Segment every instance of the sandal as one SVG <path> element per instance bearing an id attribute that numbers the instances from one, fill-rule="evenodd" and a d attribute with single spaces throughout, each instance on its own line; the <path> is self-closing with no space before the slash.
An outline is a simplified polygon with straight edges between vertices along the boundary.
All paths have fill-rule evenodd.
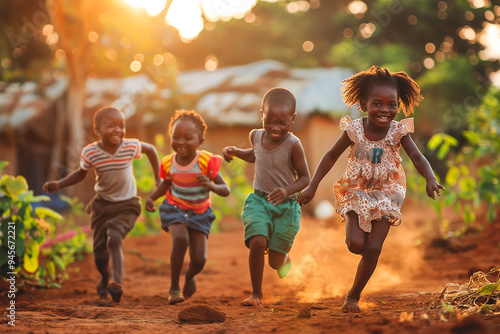
<path id="1" fill-rule="evenodd" d="M 185 299 L 181 293 L 181 291 L 179 290 L 174 290 L 169 293 L 168 301 L 170 305 L 172 305 L 178 303 L 183 302 Z"/>
<path id="2" fill-rule="evenodd" d="M 113 301 L 118 303 L 119 301 L 120 303 L 121 297 L 123 292 L 122 285 L 115 282 L 110 282 L 108 285 L 108 289 L 109 293 L 111 296 Z"/>

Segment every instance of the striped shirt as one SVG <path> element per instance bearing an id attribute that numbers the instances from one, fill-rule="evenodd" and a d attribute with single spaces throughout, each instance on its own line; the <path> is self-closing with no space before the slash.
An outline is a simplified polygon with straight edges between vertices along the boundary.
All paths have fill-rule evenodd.
<path id="1" fill-rule="evenodd" d="M 80 167 L 87 172 L 90 168 L 94 168 L 96 173 L 96 181 L 94 189 L 99 196 L 106 200 L 116 202 L 130 199 L 136 195 L 137 189 L 132 167 L 132 160 L 141 158 L 141 145 L 139 140 L 135 139 L 123 139 L 118 149 L 114 154 L 110 154 L 99 148 L 98 142 L 92 143 L 83 148 L 80 163 Z"/>
<path id="2" fill-rule="evenodd" d="M 165 170 L 168 165 L 165 162 L 168 157 L 162 159 L 160 171 L 160 177 L 164 179 L 168 179 L 172 184 L 166 194 L 166 198 L 169 204 L 175 205 L 184 210 L 192 210 L 197 213 L 204 213 L 210 206 L 210 191 L 203 187 L 197 180 L 197 175 L 201 173 L 200 164 L 199 166 L 200 151 L 198 151 L 196 156 L 192 162 L 185 166 L 182 166 L 177 163 L 175 158 L 175 154 L 171 157 L 170 170 Z"/>

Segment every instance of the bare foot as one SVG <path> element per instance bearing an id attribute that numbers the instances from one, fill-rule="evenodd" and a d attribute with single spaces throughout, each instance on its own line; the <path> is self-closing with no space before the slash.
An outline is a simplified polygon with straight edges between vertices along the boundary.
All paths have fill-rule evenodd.
<path id="1" fill-rule="evenodd" d="M 359 313 L 362 311 L 361 310 L 358 304 L 358 300 L 352 297 L 347 297 L 342 308 L 342 312 L 345 313 Z"/>
<path id="2" fill-rule="evenodd" d="M 117 283 L 113 281 L 108 284 L 108 291 L 111 296 L 113 301 L 117 303 L 119 303 L 123 292 L 122 285 Z"/>
<path id="3" fill-rule="evenodd" d="M 252 296 L 242 301 L 241 304 L 243 306 L 257 306 L 261 305 L 262 301 L 262 297 L 260 296 L 252 295 Z"/>
<path id="4" fill-rule="evenodd" d="M 195 293 L 196 289 L 196 284 L 195 277 L 193 277 L 188 281 L 186 281 L 183 290 L 183 294 L 186 299 L 190 297 Z"/>
<path id="5" fill-rule="evenodd" d="M 108 286 L 108 280 L 106 280 L 103 278 L 102 277 L 98 284 L 96 290 L 97 288 L 97 293 L 100 301 L 104 301 L 107 299 L 108 293 L 107 284 Z"/>

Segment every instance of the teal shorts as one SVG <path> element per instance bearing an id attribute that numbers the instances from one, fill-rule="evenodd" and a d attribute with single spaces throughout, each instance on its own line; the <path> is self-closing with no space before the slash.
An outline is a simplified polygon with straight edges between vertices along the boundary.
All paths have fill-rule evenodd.
<path id="1" fill-rule="evenodd" d="M 262 235 L 266 237 L 268 241 L 268 249 L 284 254 L 289 252 L 300 226 L 301 208 L 294 198 L 288 198 L 284 201 L 276 206 L 267 200 L 267 194 L 255 190 L 254 193 L 249 194 L 245 202 L 242 217 L 245 230 L 245 243 L 248 248 L 250 238 L 257 235 Z"/>

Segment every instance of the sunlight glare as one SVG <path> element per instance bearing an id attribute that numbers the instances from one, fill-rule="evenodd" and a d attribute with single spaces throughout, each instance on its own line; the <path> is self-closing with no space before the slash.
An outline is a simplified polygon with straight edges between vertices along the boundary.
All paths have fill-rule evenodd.
<path id="1" fill-rule="evenodd" d="M 240 0 L 236 1 L 220 0 L 201 0 L 201 4 L 203 11 L 207 18 L 209 20 L 214 22 L 220 19 L 227 21 L 233 17 L 241 19 L 254 7 L 257 1 L 255 0 Z"/>
<path id="2" fill-rule="evenodd" d="M 144 8 L 150 16 L 155 16 L 161 13 L 161 11 L 165 8 L 166 2 L 166 0 L 125 0 L 126 3 L 135 8 Z"/>
<path id="3" fill-rule="evenodd" d="M 179 33 L 183 38 L 188 40 L 193 39 L 203 30 L 203 23 L 201 7 L 201 0 L 174 0 L 171 5 L 165 19 L 165 23 L 173 26 L 179 30 Z"/>

